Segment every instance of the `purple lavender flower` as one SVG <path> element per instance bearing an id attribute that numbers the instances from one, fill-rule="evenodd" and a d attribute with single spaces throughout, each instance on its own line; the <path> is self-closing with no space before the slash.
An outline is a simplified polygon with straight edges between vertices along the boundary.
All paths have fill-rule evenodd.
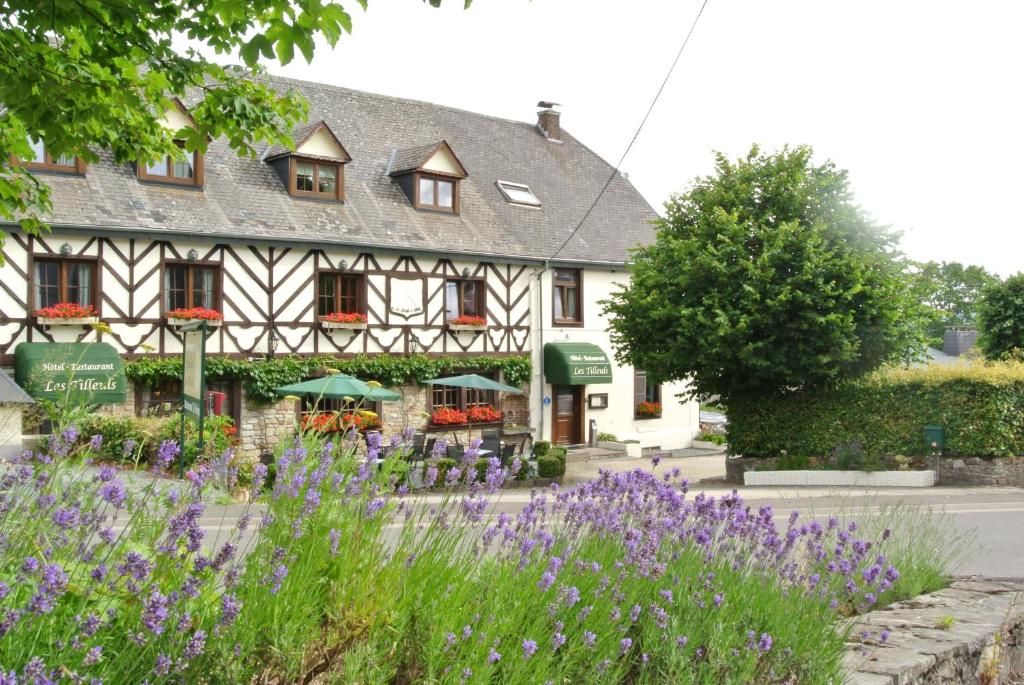
<path id="1" fill-rule="evenodd" d="M 501 660 L 502 656 L 497 650 L 491 647 L 488 654 L 487 660 L 489 664 L 494 664 Z"/>
<path id="2" fill-rule="evenodd" d="M 533 640 L 529 639 L 524 639 L 522 643 L 522 649 L 524 658 L 529 658 L 533 656 L 537 651 L 538 647 L 537 643 Z"/>
<path id="3" fill-rule="evenodd" d="M 100 661 L 102 654 L 103 646 L 95 646 L 88 650 L 83 660 L 83 665 L 90 666 L 95 664 Z"/>
<path id="4" fill-rule="evenodd" d="M 205 648 L 206 633 L 202 630 L 197 630 L 187 642 L 183 654 L 184 658 L 187 660 L 193 659 L 202 654 Z"/>
<path id="5" fill-rule="evenodd" d="M 142 624 L 151 632 L 156 635 L 161 635 L 164 631 L 165 627 L 165 623 L 169 615 L 168 606 L 170 602 L 167 596 L 154 589 L 149 596 L 144 600 L 143 605 L 144 609 L 141 618 Z"/>
<path id="6" fill-rule="evenodd" d="M 625 637 L 620 642 L 620 646 L 619 655 L 621 656 L 625 654 L 629 651 L 632 646 L 633 642 L 631 638 Z"/>
<path id="7" fill-rule="evenodd" d="M 171 665 L 172 663 L 170 657 L 165 654 L 159 654 L 156 659 L 155 665 L 153 671 L 155 675 L 160 676 L 167 675 L 170 671 Z"/>
<path id="8" fill-rule="evenodd" d="M 330 549 L 332 556 L 337 554 L 340 541 L 340 532 L 332 528 L 329 533 Z"/>
<path id="9" fill-rule="evenodd" d="M 773 640 L 771 636 L 767 633 L 762 633 L 758 643 L 758 647 L 761 652 L 767 652 L 771 650 L 773 644 Z"/>
<path id="10" fill-rule="evenodd" d="M 101 449 L 103 441 L 103 437 L 100 433 L 92 436 L 89 443 L 89 449 L 94 452 L 97 452 Z"/>
<path id="11" fill-rule="evenodd" d="M 593 632 L 589 630 L 585 630 L 583 634 L 583 642 L 584 646 L 588 648 L 592 648 L 596 643 L 597 635 Z"/>
<path id="12" fill-rule="evenodd" d="M 100 495 L 102 499 L 118 509 L 122 508 L 125 504 L 127 500 L 127 494 L 124 486 L 120 481 L 112 480 L 104 484 L 100 490 Z"/>
<path id="13" fill-rule="evenodd" d="M 555 632 L 552 638 L 552 650 L 556 651 L 562 646 L 566 643 L 567 639 L 563 633 L 559 632 Z"/>
<path id="14" fill-rule="evenodd" d="M 243 604 L 232 594 L 224 594 L 221 598 L 221 612 L 220 625 L 229 625 L 235 621 L 240 613 Z"/>

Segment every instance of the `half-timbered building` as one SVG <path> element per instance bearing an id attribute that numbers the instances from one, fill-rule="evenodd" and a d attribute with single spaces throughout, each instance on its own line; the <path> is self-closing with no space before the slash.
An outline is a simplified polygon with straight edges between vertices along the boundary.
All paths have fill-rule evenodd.
<path id="1" fill-rule="evenodd" d="M 274 77 L 275 88 L 298 91 L 310 101 L 310 124 L 294 132 L 295 150 L 273 145 L 254 158 L 237 156 L 221 140 L 212 141 L 207 152 L 121 165 L 101 151 L 98 164 L 50 157 L 42 140 L 29 164 L 52 188 L 51 232 L 31 237 L 8 225 L 0 274 L 0 365 L 10 367 L 18 343 L 104 340 L 127 358 L 182 352 L 181 317 L 198 308 L 219 313 L 206 353 L 256 359 L 284 355 L 530 355 L 534 374 L 525 398 L 502 398 L 508 420 L 530 427 L 534 438 L 581 444 L 596 430 L 668 449 L 688 445 L 698 425 L 695 405 L 675 399 L 683 387 L 647 385 L 642 373 L 615 363 L 599 302 L 625 277 L 630 248 L 653 239 L 652 209 L 625 177 L 615 174 L 607 163 L 561 128 L 559 113 L 546 107 L 535 123 L 511 121 L 438 105 Z M 210 387 L 223 393 L 246 449 L 257 451 L 274 444 L 293 422 L 295 408 L 286 402 L 267 408 L 247 401 L 241 384 L 221 378 Z M 422 425 L 433 408 L 474 399 L 412 385 L 402 388 L 405 402 L 383 406 L 386 428 Z M 92 307 L 106 328 L 52 321 L 40 312 L 63 302 Z M 123 410 L 143 413 L 178 390 L 136 386 Z M 165 120 L 172 131 L 189 126 L 188 103 L 178 103 Z M 637 414 L 639 404 L 660 403 L 662 414 Z"/>

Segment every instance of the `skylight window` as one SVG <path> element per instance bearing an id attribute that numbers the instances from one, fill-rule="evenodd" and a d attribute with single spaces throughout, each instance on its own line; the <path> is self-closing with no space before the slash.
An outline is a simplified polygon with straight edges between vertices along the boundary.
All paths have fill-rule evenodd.
<path id="1" fill-rule="evenodd" d="M 539 206 L 542 204 L 527 185 L 498 180 L 497 183 L 498 188 L 510 203 L 532 206 Z"/>

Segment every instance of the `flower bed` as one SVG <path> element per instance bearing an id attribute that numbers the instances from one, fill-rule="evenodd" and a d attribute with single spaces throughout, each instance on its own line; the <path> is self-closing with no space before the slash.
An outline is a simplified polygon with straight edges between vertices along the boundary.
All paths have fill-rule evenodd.
<path id="1" fill-rule="evenodd" d="M 86 325 L 98 322 L 98 314 L 92 305 L 82 305 L 75 303 L 57 303 L 59 304 L 38 309 L 33 314 L 39 325 Z"/>
<path id="2" fill-rule="evenodd" d="M 309 434 L 277 452 L 273 485 L 264 489 L 267 467 L 255 466 L 251 493 L 264 495 L 258 510 L 245 508 L 231 531 L 207 539 L 202 524 L 213 485 L 234 486 L 230 450 L 212 463 L 198 463 L 177 488 L 155 480 L 140 489 L 111 467 L 83 472 L 75 461 L 92 457 L 90 440 L 79 454 L 70 450 L 78 436 L 56 435 L 44 454 L 23 456 L 0 483 L 5 508 L 5 544 L 0 550 L 2 575 L 0 662 L 17 682 L 205 682 L 213 685 L 256 682 L 502 682 L 511 683 L 580 682 L 625 683 L 839 683 L 848 630 L 842 616 L 868 610 L 900 589 L 901 572 L 887 558 L 890 534 L 861 533 L 856 524 L 802 519 L 796 512 L 778 526 L 770 506 L 752 512 L 736 495 L 692 497 L 677 471 L 664 480 L 644 470 L 606 474 L 571 491 L 536 491 L 521 512 L 488 517 L 494 492 L 522 465 L 517 458 L 506 472 L 495 457 L 480 465 L 472 447 L 462 463 L 430 457 L 424 470 L 424 487 L 442 484 L 449 492 L 440 502 L 409 500 L 401 483 L 409 469 L 400 450 L 376 468 L 366 466 L 382 447 L 371 439 L 365 457 L 349 442 Z M 160 447 L 156 466 L 172 464 L 177 446 L 169 442 Z"/>
<path id="3" fill-rule="evenodd" d="M 215 310 L 198 307 L 192 308 L 179 308 L 168 311 L 165 316 L 171 325 L 180 326 L 192 323 L 198 321 L 202 321 L 206 322 L 208 326 L 221 326 L 223 319 L 223 314 Z"/>
<path id="4" fill-rule="evenodd" d="M 368 411 L 358 411 L 360 412 L 342 413 L 333 412 L 309 414 L 304 415 L 300 421 L 300 428 L 304 431 L 310 431 L 318 433 L 326 433 L 345 432 L 353 428 L 360 431 L 367 430 L 378 430 L 381 426 L 381 421 L 375 413 Z"/>
<path id="5" fill-rule="evenodd" d="M 449 426 L 460 427 L 472 424 L 499 423 L 503 418 L 503 413 L 491 405 L 469 407 L 466 411 L 453 408 L 440 408 L 431 413 L 430 422 L 431 426 Z"/>

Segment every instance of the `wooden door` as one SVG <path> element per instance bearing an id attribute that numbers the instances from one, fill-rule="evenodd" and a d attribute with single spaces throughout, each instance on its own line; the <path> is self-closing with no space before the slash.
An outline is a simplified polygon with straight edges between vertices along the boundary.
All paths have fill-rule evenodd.
<path id="1" fill-rule="evenodd" d="M 553 443 L 561 445 L 573 445 L 582 443 L 582 397 L 583 386 L 554 386 L 552 390 L 553 394 Z"/>

